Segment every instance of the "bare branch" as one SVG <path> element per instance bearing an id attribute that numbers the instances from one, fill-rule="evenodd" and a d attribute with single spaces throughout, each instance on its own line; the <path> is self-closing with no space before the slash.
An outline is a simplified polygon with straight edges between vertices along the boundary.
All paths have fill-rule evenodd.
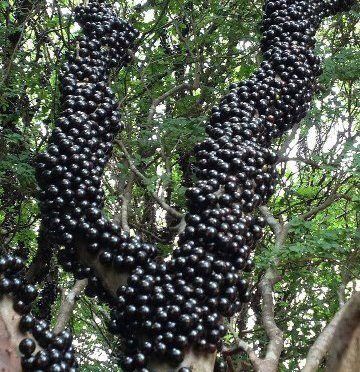
<path id="1" fill-rule="evenodd" d="M 225 356 L 230 356 L 238 353 L 243 351 L 247 354 L 255 370 L 255 371 L 259 371 L 261 367 L 262 360 L 257 356 L 252 346 L 245 341 L 245 340 L 241 339 L 238 337 L 236 337 L 236 344 L 234 348 L 227 350 L 225 350 L 221 353 Z"/>
<path id="2" fill-rule="evenodd" d="M 123 230 L 127 232 L 129 232 L 130 231 L 128 219 L 128 211 L 131 198 L 132 189 L 134 181 L 134 174 L 135 173 L 131 172 L 127 181 L 127 185 L 126 186 L 122 197 L 121 214 L 121 225 Z"/>
<path id="3" fill-rule="evenodd" d="M 301 157 L 297 157 L 279 156 L 277 163 L 286 162 L 292 161 L 301 162 L 311 166 L 316 169 L 320 169 L 325 166 L 338 167 L 340 166 L 340 163 L 324 163 L 320 164 L 310 159 L 308 159 Z"/>
<path id="4" fill-rule="evenodd" d="M 274 267 L 268 268 L 259 285 L 262 297 L 262 322 L 267 335 L 268 335 L 270 341 L 267 347 L 266 355 L 264 361 L 266 363 L 267 367 L 266 371 L 277 371 L 277 369 L 284 342 L 283 333 L 277 325 L 275 321 L 273 294 L 273 287 L 281 278 L 278 272 Z"/>
<path id="5" fill-rule="evenodd" d="M 70 291 L 62 290 L 61 304 L 54 329 L 55 332 L 58 333 L 65 329 L 70 319 L 76 304 L 77 298 L 86 287 L 89 279 L 76 280 L 74 287 Z"/>
<path id="6" fill-rule="evenodd" d="M 142 182 L 145 186 L 147 186 L 149 182 L 147 178 L 138 170 L 130 156 L 125 146 L 121 140 L 118 140 L 117 143 L 121 148 L 124 154 L 124 155 L 128 162 L 131 170 Z M 159 205 L 170 214 L 175 217 L 179 219 L 183 217 L 183 214 L 179 212 L 168 204 L 154 192 L 148 190 L 148 191 Z"/>
<path id="7" fill-rule="evenodd" d="M 239 337 L 234 324 L 233 319 L 229 322 L 228 327 L 229 331 L 230 331 L 234 338 L 236 344 L 235 348 L 226 351 L 226 350 L 222 352 L 223 355 L 228 356 L 235 354 L 240 351 L 245 351 L 248 356 L 252 364 L 255 369 L 257 372 L 260 368 L 261 363 L 261 359 L 257 356 L 252 346 L 249 344 L 244 340 Z"/>
<path id="8" fill-rule="evenodd" d="M 131 227 L 136 229 L 137 231 L 142 233 L 153 238 L 156 241 L 160 243 L 167 244 L 168 244 L 168 240 L 164 239 L 162 239 L 150 230 L 144 228 L 144 225 L 137 224 L 133 222 L 128 223 Z"/>
<path id="9" fill-rule="evenodd" d="M 180 221 L 177 225 L 172 227 L 171 225 L 169 228 L 169 230 L 175 231 L 179 234 L 184 231 L 184 230 L 186 226 L 186 222 L 184 216 L 183 216 Z"/>
<path id="10" fill-rule="evenodd" d="M 311 347 L 309 351 L 306 359 L 306 363 L 301 372 L 314 372 L 318 370 L 323 359 L 326 355 L 329 350 L 330 352 L 331 342 L 335 341 L 334 337 L 341 324 L 351 321 L 351 318 L 360 319 L 360 292 L 355 292 L 345 305 L 339 310 L 331 321 L 324 329 Z"/>
<path id="11" fill-rule="evenodd" d="M 169 97 L 182 90 L 189 89 L 191 89 L 191 85 L 187 83 L 182 83 L 176 86 L 175 86 L 157 98 L 153 100 L 152 105 L 151 105 L 147 119 L 148 123 L 152 121 L 155 115 L 156 111 L 156 107 L 162 102 Z"/>
<path id="12" fill-rule="evenodd" d="M 345 290 L 346 290 L 346 286 L 344 282 L 342 282 L 339 287 L 338 290 L 338 296 L 340 308 L 341 306 L 342 308 L 345 304 L 346 299 L 346 295 Z"/>
<path id="13" fill-rule="evenodd" d="M 335 192 L 331 193 L 325 201 L 316 207 L 315 207 L 309 211 L 299 216 L 299 218 L 304 220 L 308 220 L 314 217 L 320 212 L 324 210 L 333 204 L 333 203 L 344 196 L 337 194 L 335 189 Z"/>
<path id="14" fill-rule="evenodd" d="M 286 223 L 281 223 L 277 220 L 275 218 L 267 206 L 260 206 L 259 209 L 268 224 L 271 228 L 275 236 L 275 239 L 277 246 L 282 246 L 285 242 L 287 236 L 288 230 L 288 224 Z"/>
<path id="15" fill-rule="evenodd" d="M 273 372 L 277 371 L 280 358 L 284 343 L 283 333 L 277 325 L 275 321 L 273 291 L 274 285 L 282 278 L 275 266 L 270 266 L 266 271 L 259 284 L 262 301 L 262 321 L 266 333 L 269 338 L 269 343 L 267 347 L 265 358 L 261 360 L 261 370 L 269 372 Z M 270 211 L 266 206 L 259 207 L 259 209 L 274 233 L 275 237 L 275 244 L 280 248 L 284 245 L 288 232 L 288 223 L 285 224 L 276 220 Z M 275 265 L 279 262 L 275 256 L 273 265 Z"/>

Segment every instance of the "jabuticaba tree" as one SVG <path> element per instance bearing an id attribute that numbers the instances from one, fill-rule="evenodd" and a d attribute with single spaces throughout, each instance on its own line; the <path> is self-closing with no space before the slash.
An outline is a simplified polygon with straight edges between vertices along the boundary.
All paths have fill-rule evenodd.
<path id="1" fill-rule="evenodd" d="M 216 353 L 222 346 L 222 337 L 227 333 L 222 318 L 232 316 L 250 296 L 242 273 L 252 269 L 251 253 L 261 237 L 265 222 L 257 213 L 257 208 L 266 203 L 273 193 L 277 174 L 275 169 L 276 155 L 271 149 L 272 143 L 305 116 L 317 87 L 317 78 L 321 72 L 320 59 L 314 55 L 315 33 L 325 16 L 348 9 L 353 1 L 293 0 L 265 1 L 262 26 L 263 36 L 261 43 L 263 63 L 248 81 L 230 85 L 230 91 L 213 110 L 206 128 L 207 139 L 195 147 L 196 162 L 194 169 L 197 180 L 187 191 L 187 226 L 179 238 L 179 244 L 168 261 L 161 258 L 154 246 L 143 241 L 137 236 L 126 233 L 106 218 L 103 212 L 104 198 L 101 182 L 105 167 L 111 155 L 114 139 L 121 127 L 120 116 L 114 94 L 108 86 L 110 71 L 119 69 L 131 60 L 139 33 L 126 22 L 118 19 L 113 11 L 100 1 L 91 0 L 87 5 L 77 7 L 74 14 L 84 33 L 74 42 L 74 48 L 63 67 L 61 76 L 62 108 L 46 150 L 37 160 L 37 176 L 43 226 L 54 241 L 63 247 L 59 254 L 59 263 L 78 278 L 89 278 L 88 294 L 107 302 L 112 308 L 109 330 L 123 339 L 124 355 L 119 362 L 125 371 L 172 370 L 186 371 L 213 370 Z M 66 371 L 76 369 L 70 333 L 65 331 L 57 335 L 50 331 L 46 322 L 36 320 L 29 312 L 36 295 L 36 289 L 23 281 L 23 264 L 17 257 L 5 256 L 0 263 L 1 280 L 0 291 L 14 297 L 14 310 L 21 313 L 20 331 L 30 334 L 19 345 L 24 370 Z"/>

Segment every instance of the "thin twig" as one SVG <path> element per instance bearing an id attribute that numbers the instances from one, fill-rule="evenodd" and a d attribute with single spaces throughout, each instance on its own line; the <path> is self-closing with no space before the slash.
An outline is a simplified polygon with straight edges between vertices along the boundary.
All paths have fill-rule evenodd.
<path id="1" fill-rule="evenodd" d="M 122 196 L 121 215 L 121 224 L 124 231 L 128 232 L 130 231 L 128 219 L 129 206 L 131 198 L 133 185 L 134 181 L 134 173 L 130 172 L 126 187 L 125 188 Z"/>
<path id="2" fill-rule="evenodd" d="M 182 90 L 189 89 L 191 89 L 191 85 L 185 82 L 173 87 L 163 94 L 157 98 L 153 100 L 152 105 L 151 105 L 147 119 L 148 123 L 152 121 L 156 112 L 156 107 L 162 102 L 169 97 L 173 96 L 176 93 Z"/>
<path id="3" fill-rule="evenodd" d="M 125 146 L 121 140 L 116 140 L 117 143 L 123 151 L 124 155 L 128 162 L 131 170 L 142 182 L 145 186 L 149 186 L 149 182 L 147 178 L 138 170 L 133 161 Z M 153 191 L 147 190 L 157 203 L 165 210 L 170 214 L 175 217 L 179 219 L 183 218 L 183 214 L 179 212 L 175 209 L 169 205 Z"/>

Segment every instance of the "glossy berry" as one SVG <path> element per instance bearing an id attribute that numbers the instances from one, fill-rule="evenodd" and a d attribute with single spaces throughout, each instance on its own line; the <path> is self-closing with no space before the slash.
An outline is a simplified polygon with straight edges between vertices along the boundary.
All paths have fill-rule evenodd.
<path id="1" fill-rule="evenodd" d="M 24 333 L 31 330 L 34 327 L 35 323 L 35 319 L 31 314 L 27 314 L 23 316 L 22 316 L 19 323 L 19 327 L 20 331 Z"/>
<path id="2" fill-rule="evenodd" d="M 35 351 L 36 345 L 34 340 L 30 338 L 25 338 L 20 342 L 19 347 L 20 352 L 27 357 L 28 357 Z"/>

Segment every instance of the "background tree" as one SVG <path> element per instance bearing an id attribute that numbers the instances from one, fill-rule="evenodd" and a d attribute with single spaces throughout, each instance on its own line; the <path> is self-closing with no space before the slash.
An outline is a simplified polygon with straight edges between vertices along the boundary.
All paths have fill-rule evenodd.
<path id="1" fill-rule="evenodd" d="M 256 268 L 251 275 L 253 298 L 236 317 L 228 320 L 230 329 L 222 355 L 229 370 L 252 370 L 268 360 L 271 351 L 275 351 L 277 369 L 293 371 L 303 367 L 309 350 L 324 327 L 358 290 L 359 270 L 358 232 L 359 214 L 358 174 L 359 62 L 358 7 L 349 12 L 333 18 L 325 23 L 318 34 L 317 52 L 324 58 L 324 72 L 320 80 L 321 90 L 309 115 L 286 138 L 278 143 L 280 179 L 277 193 L 262 212 L 271 227 L 255 253 Z M 122 133 L 105 176 L 107 199 L 106 211 L 113 220 L 118 220 L 125 230 L 136 229 L 146 241 L 157 243 L 164 255 L 172 251 L 177 234 L 184 228 L 185 189 L 191 182 L 192 149 L 204 136 L 204 124 L 209 110 L 224 93 L 231 81 L 239 81 L 249 76 L 259 64 L 259 24 L 262 13 L 262 1 L 165 1 L 140 2 L 120 1 L 113 3 L 124 18 L 130 20 L 142 35 L 134 62 L 112 79 L 112 88 L 117 93 L 126 129 Z M 78 30 L 71 17 L 75 3 L 68 1 L 48 3 L 40 1 L 3 1 L 0 5 L 1 30 L 0 125 L 1 136 L 0 167 L 0 241 L 4 251 L 17 253 L 32 262 L 27 276 L 42 289 L 36 310 L 39 316 L 50 319 L 60 328 L 69 322 L 75 333 L 79 361 L 83 370 L 118 370 L 116 362 L 122 346 L 107 330 L 108 315 L 106 305 L 92 302 L 81 292 L 85 286 L 83 281 L 75 281 L 58 266 L 54 249 L 41 231 L 35 194 L 36 188 L 32 163 L 36 154 L 42 151 L 59 110 L 58 69 Z M 325 347 L 316 368 L 324 366 Z"/>

